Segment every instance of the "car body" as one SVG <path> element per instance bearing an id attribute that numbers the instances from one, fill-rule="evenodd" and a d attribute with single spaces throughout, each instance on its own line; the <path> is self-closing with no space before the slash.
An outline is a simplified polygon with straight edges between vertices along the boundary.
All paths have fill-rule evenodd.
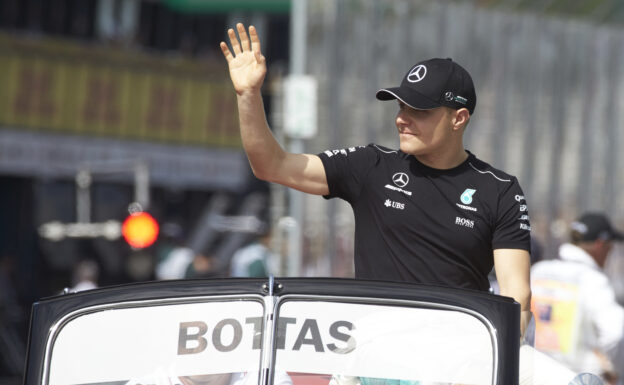
<path id="1" fill-rule="evenodd" d="M 474 291 L 414 284 L 330 278 L 270 278 L 266 279 L 221 279 L 166 281 L 124 285 L 61 295 L 40 300 L 33 305 L 24 385 L 128 384 L 235 385 L 269 384 L 290 385 L 379 385 L 474 384 L 508 385 L 519 383 L 519 305 L 510 298 Z"/>

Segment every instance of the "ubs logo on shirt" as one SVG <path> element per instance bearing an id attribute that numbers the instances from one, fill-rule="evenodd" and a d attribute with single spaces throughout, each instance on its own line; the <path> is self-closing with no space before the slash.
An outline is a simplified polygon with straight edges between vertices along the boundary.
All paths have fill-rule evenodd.
<path id="1" fill-rule="evenodd" d="M 405 204 L 403 203 L 392 201 L 390 199 L 386 199 L 384 203 L 384 206 L 390 208 L 398 209 L 400 210 L 404 210 L 405 208 Z"/>

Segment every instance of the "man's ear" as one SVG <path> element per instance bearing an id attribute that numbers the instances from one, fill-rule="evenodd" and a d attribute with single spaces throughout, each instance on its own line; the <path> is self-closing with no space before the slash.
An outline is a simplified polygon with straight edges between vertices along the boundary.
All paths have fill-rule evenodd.
<path id="1" fill-rule="evenodd" d="M 470 114 L 468 110 L 469 109 L 463 108 L 456 110 L 454 115 L 453 122 L 453 128 L 457 130 L 462 128 L 466 126 L 470 118 Z"/>

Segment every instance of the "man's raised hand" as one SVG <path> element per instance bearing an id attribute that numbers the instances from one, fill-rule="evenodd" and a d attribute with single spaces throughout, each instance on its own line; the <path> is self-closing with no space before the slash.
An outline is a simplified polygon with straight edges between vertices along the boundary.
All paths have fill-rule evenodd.
<path id="1" fill-rule="evenodd" d="M 250 25 L 248 35 L 243 24 L 239 22 L 236 26 L 240 42 L 233 29 L 228 29 L 228 34 L 233 53 L 225 42 L 220 42 L 220 47 L 228 64 L 231 79 L 234 86 L 235 90 L 239 95 L 249 91 L 260 90 L 266 73 L 266 64 L 265 59 L 261 52 L 260 45 L 260 40 L 254 27 Z"/>

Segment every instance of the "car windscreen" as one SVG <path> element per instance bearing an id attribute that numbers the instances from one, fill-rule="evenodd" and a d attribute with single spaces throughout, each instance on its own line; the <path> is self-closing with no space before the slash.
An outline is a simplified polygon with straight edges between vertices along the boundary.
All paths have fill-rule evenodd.
<path id="1" fill-rule="evenodd" d="M 435 304 L 418 304 L 382 302 L 353 302 L 338 299 L 324 300 L 292 298 L 284 300 L 277 306 L 275 350 L 275 383 L 281 382 L 283 372 L 288 375 L 293 385 L 426 385 L 459 384 L 470 385 L 493 384 L 495 380 L 496 337 L 493 327 L 478 314 L 465 309 Z"/>
<path id="2" fill-rule="evenodd" d="M 257 384 L 261 358 L 262 333 L 264 312 L 264 303 L 256 299 L 235 298 L 224 300 L 209 300 L 189 303 L 161 302 L 147 302 L 90 308 L 71 315 L 61 322 L 50 337 L 48 385 L 105 384 L 137 384 L 222 385 Z"/>

